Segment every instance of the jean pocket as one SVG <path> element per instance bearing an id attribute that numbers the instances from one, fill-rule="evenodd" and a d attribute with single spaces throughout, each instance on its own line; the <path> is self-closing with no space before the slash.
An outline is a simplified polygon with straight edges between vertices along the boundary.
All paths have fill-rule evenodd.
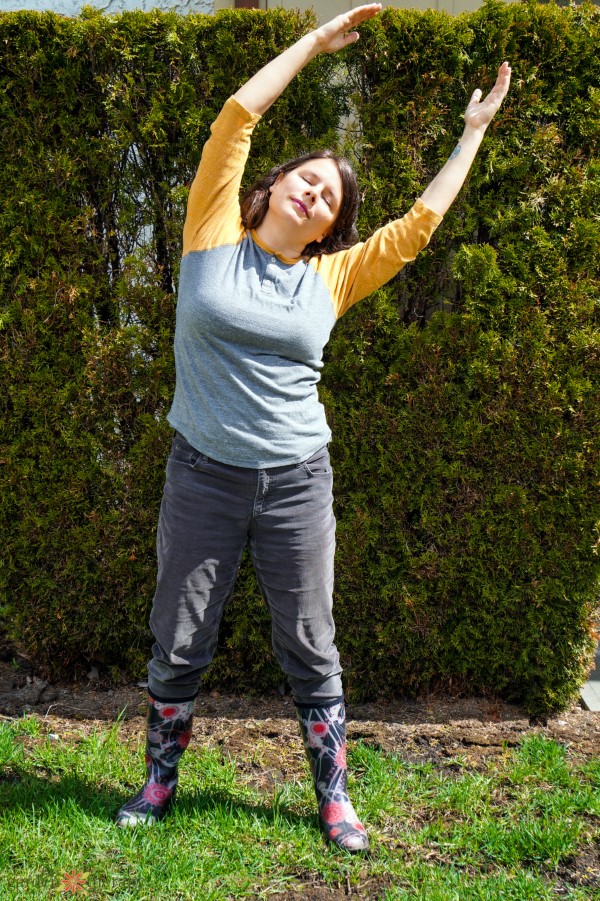
<path id="1" fill-rule="evenodd" d="M 324 447 L 318 451 L 312 456 L 308 460 L 304 461 L 302 465 L 306 473 L 311 476 L 332 476 L 332 470 L 328 448 Z"/>
<path id="2" fill-rule="evenodd" d="M 197 464 L 207 458 L 192 446 L 187 441 L 179 432 L 175 432 L 171 447 L 170 462 L 195 468 Z"/>

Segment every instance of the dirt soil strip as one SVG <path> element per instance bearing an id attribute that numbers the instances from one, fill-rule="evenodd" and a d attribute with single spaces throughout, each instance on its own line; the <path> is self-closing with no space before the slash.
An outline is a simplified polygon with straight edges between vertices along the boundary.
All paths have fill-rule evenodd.
<path id="1" fill-rule="evenodd" d="M 441 763 L 457 755 L 474 765 L 488 757 L 500 754 L 532 732 L 538 732 L 565 744 L 570 755 L 585 758 L 600 754 L 600 715 L 577 706 L 546 721 L 533 723 L 521 708 L 497 700 L 431 696 L 419 701 L 396 700 L 390 703 L 348 704 L 348 736 L 351 741 L 361 740 L 370 746 L 401 754 L 407 761 Z M 134 684 L 116 687 L 102 684 L 94 671 L 86 684 L 50 684 L 37 676 L 25 661 L 0 661 L 0 715 L 11 718 L 34 712 L 53 732 L 76 731 L 81 735 L 121 718 L 122 739 L 138 739 L 145 727 L 145 690 Z M 221 746 L 231 757 L 253 755 L 259 746 L 276 748 L 279 760 L 284 746 L 301 762 L 302 756 L 292 699 L 275 694 L 261 699 L 211 692 L 198 697 L 194 730 L 196 743 L 202 746 Z"/>

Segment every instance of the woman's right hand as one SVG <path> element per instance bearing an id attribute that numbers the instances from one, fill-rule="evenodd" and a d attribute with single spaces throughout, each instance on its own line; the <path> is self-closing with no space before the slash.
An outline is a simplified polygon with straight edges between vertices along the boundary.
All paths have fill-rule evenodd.
<path id="1" fill-rule="evenodd" d="M 333 53 L 345 48 L 359 39 L 359 33 L 351 30 L 356 26 L 378 14 L 382 8 L 382 3 L 373 3 L 358 7 L 340 15 L 315 30 L 314 34 L 317 40 L 318 52 Z"/>
<path id="2" fill-rule="evenodd" d="M 382 9 L 380 2 L 359 7 L 339 16 L 305 35 L 261 69 L 233 95 L 248 112 L 263 115 L 285 88 L 304 66 L 322 52 L 333 53 L 355 42 L 359 37 L 358 33 L 348 30 L 375 15 Z"/>

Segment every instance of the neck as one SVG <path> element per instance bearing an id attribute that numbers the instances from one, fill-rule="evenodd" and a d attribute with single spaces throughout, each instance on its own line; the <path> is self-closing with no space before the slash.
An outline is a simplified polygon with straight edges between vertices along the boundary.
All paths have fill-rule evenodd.
<path id="1" fill-rule="evenodd" d="M 291 258 L 301 258 L 304 245 L 300 247 L 294 242 L 293 238 L 286 233 L 281 227 L 268 221 L 268 217 L 265 217 L 255 231 L 261 241 L 272 250 L 284 256 Z"/>

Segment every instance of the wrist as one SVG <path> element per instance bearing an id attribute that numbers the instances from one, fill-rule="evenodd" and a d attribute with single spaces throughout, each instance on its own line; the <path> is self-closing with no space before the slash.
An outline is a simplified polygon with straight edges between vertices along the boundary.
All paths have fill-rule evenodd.
<path id="1" fill-rule="evenodd" d="M 482 125 L 476 126 L 465 124 L 462 136 L 460 140 L 460 144 L 467 144 L 467 143 L 479 145 L 483 139 L 484 136 L 487 129 L 487 125 Z"/>
<path id="2" fill-rule="evenodd" d="M 300 42 L 304 44 L 306 48 L 307 58 L 308 63 L 322 52 L 324 52 L 323 45 L 323 40 L 320 36 L 319 33 L 321 29 L 315 29 L 314 31 L 310 32 L 300 39 Z"/>

